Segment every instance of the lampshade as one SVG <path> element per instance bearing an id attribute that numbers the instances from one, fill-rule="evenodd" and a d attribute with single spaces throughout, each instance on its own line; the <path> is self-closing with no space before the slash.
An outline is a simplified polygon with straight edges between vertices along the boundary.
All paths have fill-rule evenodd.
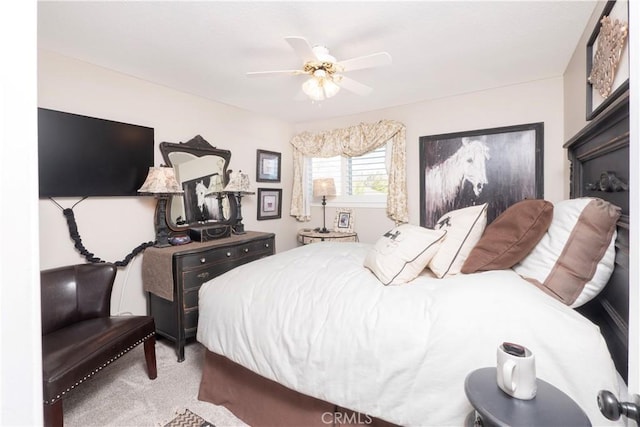
<path id="1" fill-rule="evenodd" d="M 311 77 L 303 83 L 302 88 L 305 94 L 315 101 L 320 101 L 334 96 L 339 92 L 340 88 L 333 80 L 332 75 L 327 75 L 326 71 L 322 69 L 319 69 L 314 71 Z"/>
<path id="2" fill-rule="evenodd" d="M 177 181 L 175 176 L 174 169 L 170 167 L 150 167 L 145 181 L 138 191 L 139 193 L 148 194 L 180 194 L 184 193 Z"/>
<path id="3" fill-rule="evenodd" d="M 236 173 L 231 172 L 229 183 L 225 187 L 223 191 L 228 192 L 248 194 L 254 194 L 250 187 L 250 182 L 248 174 L 244 173 L 240 170 Z"/>
<path id="4" fill-rule="evenodd" d="M 322 178 L 313 180 L 313 197 L 331 196 L 335 196 L 336 192 L 335 183 L 333 178 Z"/>

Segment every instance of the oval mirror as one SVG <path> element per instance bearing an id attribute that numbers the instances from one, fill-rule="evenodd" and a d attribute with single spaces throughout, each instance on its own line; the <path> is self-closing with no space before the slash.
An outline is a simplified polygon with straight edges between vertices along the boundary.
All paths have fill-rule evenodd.
<path id="1" fill-rule="evenodd" d="M 184 143 L 161 142 L 159 146 L 162 156 L 167 165 L 173 167 L 177 179 L 184 191 L 184 195 L 175 195 L 169 201 L 167 209 L 167 224 L 173 231 L 181 231 L 193 225 L 200 225 L 208 223 L 221 223 L 231 225 L 235 224 L 237 213 L 236 197 L 227 197 L 222 191 L 230 179 L 227 169 L 231 155 L 231 151 L 218 149 L 212 146 L 198 134 L 192 139 Z"/>

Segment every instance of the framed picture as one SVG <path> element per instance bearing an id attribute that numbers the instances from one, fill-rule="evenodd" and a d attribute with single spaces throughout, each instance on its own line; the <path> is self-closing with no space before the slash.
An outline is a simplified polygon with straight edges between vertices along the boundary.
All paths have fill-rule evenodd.
<path id="1" fill-rule="evenodd" d="M 352 209 L 342 208 L 337 208 L 334 223 L 334 231 L 337 232 L 352 233 L 354 226 L 354 215 Z"/>
<path id="2" fill-rule="evenodd" d="M 614 0 L 608 1 L 587 43 L 586 50 L 586 119 L 591 120 L 610 105 L 617 98 L 629 88 L 629 46 L 628 39 L 629 23 L 628 0 Z"/>
<path id="3" fill-rule="evenodd" d="M 543 122 L 505 127 L 420 137 L 419 141 L 420 171 L 420 225 L 433 229 L 440 217 L 450 211 L 466 207 L 488 203 L 487 221 L 491 222 L 510 205 L 526 198 L 543 198 L 543 144 L 544 127 Z"/>
<path id="4" fill-rule="evenodd" d="M 213 174 L 183 181 L 182 185 L 184 192 L 183 197 L 186 221 L 189 224 L 200 222 L 224 220 L 224 216 L 221 210 L 221 206 L 215 192 L 222 188 L 222 176 L 217 173 Z"/>
<path id="5" fill-rule="evenodd" d="M 257 219 L 260 220 L 276 219 L 281 218 L 281 209 L 282 203 L 281 199 L 282 193 L 282 189 L 258 188 L 257 190 L 258 198 Z"/>
<path id="6" fill-rule="evenodd" d="M 280 182 L 281 178 L 281 153 L 263 150 L 257 150 L 256 169 L 256 182 Z"/>

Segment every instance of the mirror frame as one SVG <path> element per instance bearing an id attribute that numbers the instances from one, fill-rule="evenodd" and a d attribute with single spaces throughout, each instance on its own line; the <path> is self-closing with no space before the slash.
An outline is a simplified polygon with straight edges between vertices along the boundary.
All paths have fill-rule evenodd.
<path id="1" fill-rule="evenodd" d="M 231 172 L 228 168 L 231 156 L 231 152 L 227 150 L 218 149 L 205 140 L 202 136 L 198 135 L 186 142 L 173 143 L 171 142 L 160 142 L 159 148 L 166 166 L 175 167 L 170 158 L 170 154 L 175 152 L 186 153 L 190 154 L 196 157 L 213 156 L 224 158 L 223 175 L 223 186 L 227 185 L 229 181 Z M 191 227 L 196 225 L 195 223 L 180 225 L 176 224 L 171 218 L 171 205 L 175 199 L 183 197 L 182 195 L 175 195 L 169 199 L 166 212 L 166 222 L 169 228 L 173 231 L 185 231 Z M 237 201 L 235 197 L 227 197 L 229 202 L 230 208 L 229 217 L 221 221 L 215 221 L 214 224 L 221 224 L 233 226 L 236 222 L 237 212 Z"/>

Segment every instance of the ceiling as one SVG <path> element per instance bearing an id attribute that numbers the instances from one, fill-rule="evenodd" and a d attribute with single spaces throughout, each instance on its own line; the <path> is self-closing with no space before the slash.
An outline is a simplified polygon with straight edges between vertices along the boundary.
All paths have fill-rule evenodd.
<path id="1" fill-rule="evenodd" d="M 553 77 L 562 76 L 595 6 L 595 1 L 552 1 L 367 1 L 349 2 L 327 1 L 269 2 L 229 1 L 81 2 L 38 2 L 38 47 L 72 57 L 145 80 L 222 103 L 296 123 L 341 116 Z M 379 68 L 353 71 L 346 75 L 373 88 L 372 94 L 362 97 L 342 89 L 335 97 L 319 103 L 298 98 L 304 76 L 247 77 L 245 72 L 301 68 L 301 62 L 285 40 L 285 36 L 304 36 L 311 44 L 325 45 L 338 61 L 382 51 L 392 55 L 393 65 Z"/>

